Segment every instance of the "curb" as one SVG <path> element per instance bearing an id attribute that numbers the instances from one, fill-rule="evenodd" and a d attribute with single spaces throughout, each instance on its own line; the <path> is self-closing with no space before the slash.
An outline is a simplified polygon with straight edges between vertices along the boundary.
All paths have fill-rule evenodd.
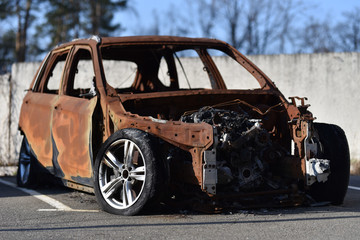
<path id="1" fill-rule="evenodd" d="M 14 176 L 16 174 L 17 170 L 18 167 L 16 166 L 8 166 L 4 167 L 0 167 L 0 176 Z"/>

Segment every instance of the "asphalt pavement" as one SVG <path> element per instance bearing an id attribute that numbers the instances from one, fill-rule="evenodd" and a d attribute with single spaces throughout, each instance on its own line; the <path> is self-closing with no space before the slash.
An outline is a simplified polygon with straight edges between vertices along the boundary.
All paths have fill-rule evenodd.
<path id="1" fill-rule="evenodd" d="M 46 187 L 25 192 L 15 186 L 15 177 L 0 177 L 0 239 L 137 239 L 359 239 L 360 233 L 359 227 L 360 219 L 360 176 L 351 176 L 349 189 L 343 205 L 339 206 L 328 205 L 319 207 L 267 208 L 252 210 L 242 210 L 217 214 L 206 214 L 188 211 L 161 212 L 129 217 L 108 214 L 100 210 L 93 195 L 76 191 L 59 186 Z"/>

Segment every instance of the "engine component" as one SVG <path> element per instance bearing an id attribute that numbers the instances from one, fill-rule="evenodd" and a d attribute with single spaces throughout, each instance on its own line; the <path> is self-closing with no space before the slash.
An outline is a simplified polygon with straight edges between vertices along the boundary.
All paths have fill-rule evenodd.
<path id="1" fill-rule="evenodd" d="M 317 181 L 320 182 L 326 182 L 330 173 L 330 160 L 324 159 L 311 158 L 306 165 L 307 171 L 306 176 L 307 174 L 307 181 L 309 185 L 310 185 Z"/>
<path id="2" fill-rule="evenodd" d="M 212 194 L 216 194 L 216 187 L 218 175 L 217 177 L 216 157 L 216 152 L 214 148 L 213 150 L 209 150 L 204 152 L 204 161 L 205 163 L 203 167 L 203 188 L 208 192 Z"/>
<path id="3" fill-rule="evenodd" d="M 322 145 L 317 138 L 309 125 L 308 124 L 307 131 L 307 136 L 305 140 L 305 144 L 306 160 L 305 164 L 306 172 L 306 182 L 308 186 L 309 186 L 316 182 L 326 182 L 331 171 L 330 166 L 330 160 L 326 159 L 319 159 L 313 156 L 318 156 L 322 150 Z"/>
<path id="4" fill-rule="evenodd" d="M 213 178 L 216 171 L 217 177 L 217 184 L 222 185 L 230 185 L 233 191 L 239 192 L 253 190 L 264 184 L 264 175 L 266 171 L 266 165 L 263 161 L 266 150 L 271 146 L 270 136 L 267 131 L 262 128 L 261 124 L 261 120 L 255 119 L 250 119 L 247 113 L 240 113 L 233 111 L 203 107 L 198 111 L 190 115 L 182 116 L 180 121 L 195 123 L 205 122 L 214 126 L 216 132 L 214 142 L 213 148 L 205 152 L 205 166 L 209 166 L 209 155 L 216 152 L 216 169 L 212 169 L 212 173 L 211 177 L 206 174 L 207 180 L 204 182 L 213 188 L 215 182 Z M 210 172 L 210 169 L 204 168 L 204 174 Z M 212 180 L 210 185 L 209 179 Z"/>

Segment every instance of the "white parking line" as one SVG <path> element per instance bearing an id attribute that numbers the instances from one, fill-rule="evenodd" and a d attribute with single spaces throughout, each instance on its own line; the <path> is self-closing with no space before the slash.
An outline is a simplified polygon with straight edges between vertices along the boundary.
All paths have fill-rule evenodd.
<path id="1" fill-rule="evenodd" d="M 350 189 L 355 190 L 359 190 L 360 192 L 360 187 L 350 186 L 347 187 Z"/>
<path id="2" fill-rule="evenodd" d="M 63 211 L 82 212 L 100 212 L 97 210 L 89 210 L 73 209 L 66 205 L 48 196 L 42 194 L 36 191 L 30 189 L 22 188 L 19 187 L 15 184 L 11 182 L 5 181 L 1 179 L 0 178 L 0 183 L 4 184 L 22 191 L 46 203 L 55 208 L 56 209 L 38 209 L 38 211 Z"/>

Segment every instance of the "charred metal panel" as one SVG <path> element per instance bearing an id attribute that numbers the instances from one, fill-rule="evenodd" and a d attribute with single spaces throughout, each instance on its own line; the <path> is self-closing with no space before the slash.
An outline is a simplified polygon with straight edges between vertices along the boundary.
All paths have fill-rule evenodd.
<path id="1" fill-rule="evenodd" d="M 38 159 L 41 164 L 46 167 L 52 167 L 53 148 L 51 138 L 51 126 L 53 107 L 58 98 L 58 95 L 52 94 L 47 94 L 28 92 L 24 99 L 23 103 L 19 122 L 19 126 L 26 136 L 28 140 L 30 145 Z"/>
<path id="2" fill-rule="evenodd" d="M 91 100 L 66 96 L 61 96 L 56 103 L 53 118 L 52 131 L 53 137 L 59 152 L 57 161 L 61 170 L 65 174 L 64 178 L 72 181 L 74 177 L 77 178 L 86 179 L 86 184 L 90 183 L 88 179 L 92 177 L 91 152 L 88 146 L 91 146 L 90 139 L 92 123 L 92 115 L 97 102 L 97 97 L 92 98 Z"/>
<path id="3" fill-rule="evenodd" d="M 53 149 L 53 158 L 52 156 L 53 167 L 51 168 L 48 168 L 48 170 L 50 169 L 51 172 L 56 176 L 62 178 L 65 176 L 60 167 L 58 161 L 59 152 L 57 148 L 56 144 L 52 135 L 51 133 L 51 137 Z"/>
<path id="4" fill-rule="evenodd" d="M 205 148 L 210 146 L 212 143 L 212 127 L 208 124 L 203 123 L 199 124 L 193 124 L 185 123 L 178 121 L 168 121 L 159 119 L 155 119 L 150 117 L 142 117 L 138 115 L 134 114 L 127 113 L 123 114 L 110 109 L 109 112 L 111 118 L 115 126 L 115 130 L 118 130 L 126 128 L 136 128 L 148 132 L 165 140 L 183 149 L 187 149 L 195 147 Z"/>
<path id="5" fill-rule="evenodd" d="M 75 182 L 63 179 L 62 180 L 63 184 L 68 187 L 71 188 L 82 191 L 90 193 L 94 193 L 94 189 L 91 187 L 86 186 L 81 184 L 79 184 Z M 88 184 L 85 185 L 89 185 L 91 186 L 93 185 L 92 182 Z M 78 179 L 73 179 L 76 180 Z"/>

